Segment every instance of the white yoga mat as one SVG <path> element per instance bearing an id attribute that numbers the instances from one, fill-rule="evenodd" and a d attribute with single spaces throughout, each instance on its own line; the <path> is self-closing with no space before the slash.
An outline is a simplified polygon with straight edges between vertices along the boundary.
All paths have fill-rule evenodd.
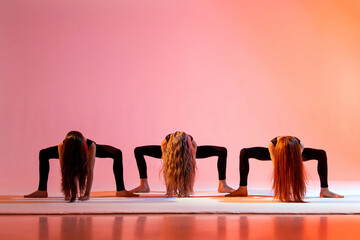
<path id="1" fill-rule="evenodd" d="M 305 198 L 306 203 L 282 203 L 274 200 L 270 194 L 265 191 L 249 192 L 250 196 L 246 197 L 226 197 L 222 194 L 211 192 L 197 192 L 194 197 L 184 198 L 170 197 L 166 197 L 163 192 L 154 192 L 142 194 L 137 198 L 114 198 L 115 192 L 107 191 L 105 192 L 94 192 L 89 201 L 81 202 L 77 201 L 73 203 L 65 202 L 62 196 L 41 199 L 35 198 L 30 199 L 19 196 L 0 195 L 0 214 L 97 214 L 134 214 L 185 213 L 210 214 L 224 213 L 231 214 L 360 214 L 360 194 L 353 194 L 348 191 L 344 198 L 334 199 L 324 198 L 320 198 L 315 195 Z"/>

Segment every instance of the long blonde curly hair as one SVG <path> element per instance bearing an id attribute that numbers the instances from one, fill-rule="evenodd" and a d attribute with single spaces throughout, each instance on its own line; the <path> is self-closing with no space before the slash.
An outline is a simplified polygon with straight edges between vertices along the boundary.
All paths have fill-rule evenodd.
<path id="1" fill-rule="evenodd" d="M 187 197 L 193 193 L 193 187 L 195 179 L 196 165 L 196 144 L 193 143 L 190 138 L 186 133 L 178 131 L 170 135 L 170 137 L 165 146 L 163 146 L 163 165 L 162 170 L 168 196 L 169 195 L 176 195 L 180 197 Z"/>

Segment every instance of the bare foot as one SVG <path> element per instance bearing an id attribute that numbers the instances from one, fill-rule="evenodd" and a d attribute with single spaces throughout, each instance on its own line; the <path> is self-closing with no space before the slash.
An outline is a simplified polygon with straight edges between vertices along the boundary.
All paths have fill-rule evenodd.
<path id="1" fill-rule="evenodd" d="M 130 191 L 130 192 L 137 193 L 146 193 L 150 192 L 150 190 L 149 186 L 143 186 L 141 185 L 131 190 Z"/>
<path id="2" fill-rule="evenodd" d="M 218 192 L 221 193 L 229 193 L 234 191 L 234 189 L 227 185 L 226 180 L 221 180 L 219 181 Z"/>
<path id="3" fill-rule="evenodd" d="M 328 188 L 321 188 L 320 195 L 320 197 L 325 198 L 344 198 L 344 196 L 331 192 Z"/>
<path id="4" fill-rule="evenodd" d="M 225 197 L 244 197 L 248 196 L 247 186 L 241 186 L 236 190 L 234 191 L 229 194 L 225 195 Z"/>
<path id="5" fill-rule="evenodd" d="M 42 191 L 38 190 L 30 194 L 26 195 L 24 195 L 24 198 L 47 198 L 48 196 L 48 195 L 47 191 Z"/>
<path id="6" fill-rule="evenodd" d="M 148 183 L 147 178 L 142 178 L 144 179 L 140 179 L 140 185 L 137 187 L 129 191 L 136 193 L 146 193 L 150 192 L 150 188 Z"/>
<path id="7" fill-rule="evenodd" d="M 139 197 L 139 195 L 137 194 L 135 194 L 131 192 L 126 190 L 121 190 L 123 191 L 117 191 L 116 193 L 116 197 Z"/>
<path id="8" fill-rule="evenodd" d="M 173 194 L 167 193 L 166 191 L 165 196 L 168 197 L 175 197 L 175 195 Z"/>
<path id="9" fill-rule="evenodd" d="M 183 195 L 179 194 L 178 196 L 177 194 L 177 197 L 182 198 L 186 197 L 190 197 L 190 195 L 189 194 Z"/>
<path id="10" fill-rule="evenodd" d="M 90 199 L 90 196 L 88 195 L 82 195 L 84 196 L 80 196 L 79 199 L 81 201 L 85 201 Z"/>

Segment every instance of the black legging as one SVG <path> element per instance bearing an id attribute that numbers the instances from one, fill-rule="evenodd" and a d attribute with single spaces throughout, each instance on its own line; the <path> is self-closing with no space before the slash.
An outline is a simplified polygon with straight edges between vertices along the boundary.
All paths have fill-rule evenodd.
<path id="1" fill-rule="evenodd" d="M 100 145 L 96 144 L 96 157 L 101 158 L 113 158 L 113 170 L 115 177 L 117 192 L 125 189 L 123 178 L 123 173 L 122 154 L 121 150 L 118 149 L 111 146 L 105 145 Z M 47 185 L 50 166 L 49 165 L 49 159 L 59 159 L 58 146 L 53 146 L 55 147 L 51 147 L 44 149 L 42 149 L 39 154 L 39 175 L 40 173 L 38 190 L 45 191 L 47 190 Z"/>
<path id="2" fill-rule="evenodd" d="M 252 148 L 243 148 L 240 153 L 240 162 L 239 166 L 240 176 L 240 186 L 247 186 L 247 182 L 249 171 L 249 159 L 252 158 L 265 161 L 271 160 L 270 154 L 268 148 L 260 147 L 254 147 Z M 327 166 L 327 159 L 326 152 L 323 150 L 314 149 L 310 148 L 304 148 L 302 153 L 303 161 L 314 160 L 318 161 L 317 169 L 321 184 L 321 188 L 328 188 L 328 182 L 327 177 L 328 173 Z"/>
<path id="3" fill-rule="evenodd" d="M 196 158 L 206 158 L 214 156 L 218 156 L 218 160 L 217 165 L 218 170 L 219 180 L 226 180 L 226 169 L 227 149 L 223 147 L 213 146 L 198 146 L 196 153 Z M 159 145 L 150 145 L 148 146 L 136 147 L 134 151 L 135 156 L 140 176 L 141 180 L 147 178 L 147 167 L 146 162 L 144 156 L 148 156 L 161 159 L 162 155 L 161 146 Z"/>

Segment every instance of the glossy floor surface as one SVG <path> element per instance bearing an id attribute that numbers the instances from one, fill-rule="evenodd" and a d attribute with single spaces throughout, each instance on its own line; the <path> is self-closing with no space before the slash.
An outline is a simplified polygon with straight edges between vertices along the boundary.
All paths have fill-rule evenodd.
<path id="1" fill-rule="evenodd" d="M 238 215 L 192 214 L 166 215 L 153 215 L 58 215 L 28 216 L 4 215 L 0 216 L 0 239 L 37 239 L 41 240 L 52 239 L 124 239 L 128 240 L 135 239 L 180 239 L 184 240 L 195 239 L 289 239 L 304 239 L 308 240 L 317 239 L 325 240 L 330 239 L 358 239 L 360 235 L 360 215 Z"/>

